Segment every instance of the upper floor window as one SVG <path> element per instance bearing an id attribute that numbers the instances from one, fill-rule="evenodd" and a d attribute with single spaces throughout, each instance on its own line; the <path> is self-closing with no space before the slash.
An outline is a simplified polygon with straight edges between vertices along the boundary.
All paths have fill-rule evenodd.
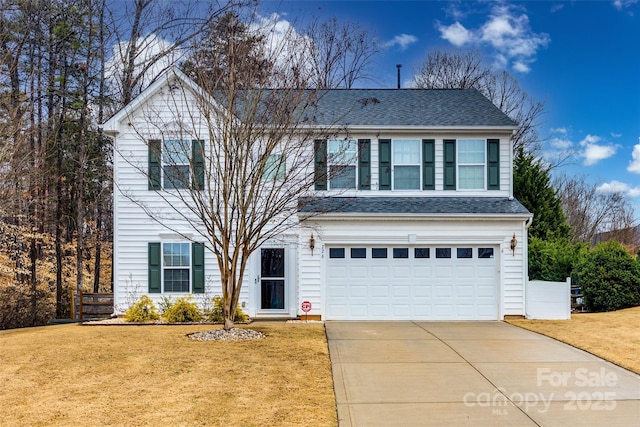
<path id="1" fill-rule="evenodd" d="M 271 154 L 267 159 L 266 164 L 264 169 L 263 178 L 273 180 L 282 180 L 285 178 L 286 166 L 286 157 L 282 154 Z"/>
<path id="2" fill-rule="evenodd" d="M 314 140 L 314 189 L 319 190 L 331 190 L 350 189 L 369 190 L 371 186 L 371 166 L 370 162 L 371 148 L 371 139 L 335 139 L 331 140 Z"/>
<path id="3" fill-rule="evenodd" d="M 328 163 L 329 189 L 356 189 L 357 144 L 356 140 L 328 140 Z"/>
<path id="4" fill-rule="evenodd" d="M 204 175 L 203 142 L 198 140 L 172 139 L 162 140 L 151 140 L 147 143 L 149 147 L 148 166 L 149 190 L 174 189 L 185 189 L 190 188 L 201 189 L 204 185 Z"/>
<path id="5" fill-rule="evenodd" d="M 421 155 L 420 140 L 399 140 L 393 140 L 392 148 L 393 152 L 393 188 L 396 190 L 420 190 Z"/>
<path id="6" fill-rule="evenodd" d="M 484 190 L 486 173 L 485 167 L 486 163 L 486 156 L 485 152 L 486 144 L 486 140 L 474 139 L 462 139 L 458 141 L 458 188 L 464 190 Z"/>
<path id="7" fill-rule="evenodd" d="M 164 189 L 182 189 L 189 188 L 190 182 L 190 172 L 191 140 L 177 140 L 165 140 L 162 152 L 163 186 Z"/>

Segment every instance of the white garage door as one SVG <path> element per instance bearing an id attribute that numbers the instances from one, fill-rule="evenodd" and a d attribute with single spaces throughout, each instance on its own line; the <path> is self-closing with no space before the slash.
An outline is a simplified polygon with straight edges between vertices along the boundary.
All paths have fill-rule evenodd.
<path id="1" fill-rule="evenodd" d="M 357 247 L 343 246 L 329 247 L 327 253 L 326 319 L 332 320 L 498 320 L 498 248 L 490 246 L 462 247 L 440 245 L 428 247 Z"/>

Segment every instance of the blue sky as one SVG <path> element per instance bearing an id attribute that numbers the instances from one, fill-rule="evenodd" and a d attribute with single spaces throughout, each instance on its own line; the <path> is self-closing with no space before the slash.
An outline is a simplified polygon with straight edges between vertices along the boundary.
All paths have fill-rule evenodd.
<path id="1" fill-rule="evenodd" d="M 572 174 L 582 174 L 605 190 L 624 191 L 632 197 L 635 205 L 640 207 L 640 4 L 639 0 L 587 1 L 473 2 L 468 1 L 267 1 L 262 4 L 262 14 L 279 13 L 280 18 L 293 24 L 317 16 L 332 17 L 355 22 L 375 33 L 385 47 L 375 66 L 375 80 L 360 84 L 366 87 L 396 87 L 396 63 L 402 63 L 402 82 L 406 86 L 430 50 L 436 48 L 449 50 L 476 48 L 498 69 L 505 69 L 518 79 L 522 87 L 529 95 L 545 103 L 545 112 L 539 131 L 545 140 L 543 154 L 550 160 L 560 155 L 569 157 L 557 171 Z"/>

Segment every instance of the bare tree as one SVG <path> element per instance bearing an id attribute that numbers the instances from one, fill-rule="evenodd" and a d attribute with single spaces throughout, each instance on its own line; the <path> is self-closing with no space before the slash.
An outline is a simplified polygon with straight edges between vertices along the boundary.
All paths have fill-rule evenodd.
<path id="1" fill-rule="evenodd" d="M 371 78 L 368 74 L 371 63 L 375 56 L 379 54 L 381 50 L 380 45 L 374 35 L 356 23 L 350 22 L 340 22 L 335 17 L 324 21 L 314 20 L 305 33 L 310 43 L 310 64 L 314 77 L 312 83 L 314 87 L 329 88 L 352 88 L 357 81 Z"/>
<path id="2" fill-rule="evenodd" d="M 159 74 L 173 65 L 182 57 L 184 48 L 205 29 L 216 17 L 224 14 L 240 3 L 252 3 L 254 0 L 204 1 L 185 0 L 166 2 L 159 2 L 152 0 L 128 0 L 112 3 L 108 9 L 108 18 L 105 23 L 109 29 L 109 42 L 114 41 L 114 52 L 109 64 L 110 68 L 107 73 L 115 82 L 115 89 L 117 93 L 115 107 L 120 108 L 128 103 Z"/>
<path id="3" fill-rule="evenodd" d="M 497 72 L 487 65 L 479 51 L 453 52 L 434 50 L 427 57 L 420 67 L 415 76 L 415 83 L 417 87 L 434 89 L 471 88 L 477 89 L 520 126 L 513 137 L 514 149 L 522 147 L 528 150 L 536 150 L 540 141 L 537 132 L 537 127 L 544 112 L 544 105 L 539 101 L 532 99 L 520 86 L 517 80 L 505 71 Z"/>
<path id="4" fill-rule="evenodd" d="M 311 195 L 318 175 L 314 176 L 314 140 L 329 138 L 340 130 L 333 123 L 318 125 L 316 108 L 325 91 L 318 88 L 310 89 L 315 75 L 304 66 L 304 58 L 290 50 L 285 36 L 277 47 L 272 41 L 262 51 L 264 60 L 259 67 L 241 55 L 232 55 L 222 58 L 229 68 L 224 75 L 194 75 L 203 87 L 193 87 L 169 76 L 167 98 L 160 109 L 150 106 L 138 116 L 127 119 L 135 125 L 139 138 L 148 142 L 152 154 L 176 165 L 163 170 L 162 183 L 159 169 L 147 171 L 144 164 L 136 166 L 147 177 L 168 209 L 152 208 L 133 194 L 127 196 L 156 221 L 180 234 L 185 224 L 201 236 L 190 240 L 204 239 L 207 247 L 216 257 L 220 273 L 226 330 L 232 327 L 243 280 L 250 256 L 264 243 L 298 226 L 297 212 L 306 195 Z M 239 37 L 229 37 L 224 52 L 244 52 L 243 48 L 234 44 L 243 42 Z M 268 63 L 269 84 L 275 83 L 279 89 L 270 89 L 259 83 Z M 191 73 L 205 73 L 208 67 L 195 67 Z M 253 82 L 252 89 L 244 89 L 246 82 Z M 123 159 L 130 158 L 126 153 L 120 153 Z"/>
<path id="5" fill-rule="evenodd" d="M 596 184 L 589 184 L 584 176 L 569 177 L 564 175 L 555 179 L 555 186 L 562 199 L 562 205 L 568 222 L 572 229 L 573 241 L 592 243 L 598 233 L 608 233 L 631 228 L 635 223 L 635 211 L 628 197 L 623 192 L 600 192 Z"/>

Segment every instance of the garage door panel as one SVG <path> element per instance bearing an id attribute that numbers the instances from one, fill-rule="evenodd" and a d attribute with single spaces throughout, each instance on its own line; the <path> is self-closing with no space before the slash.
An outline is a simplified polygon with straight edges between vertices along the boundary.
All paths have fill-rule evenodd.
<path id="1" fill-rule="evenodd" d="M 414 258 L 414 248 L 408 248 L 408 258 L 393 258 L 394 254 L 407 255 L 406 247 L 395 251 L 393 247 L 386 247 L 388 258 L 372 258 L 372 248 L 366 248 L 367 258 L 350 258 L 351 250 L 347 245 L 344 250 L 345 258 L 329 258 L 327 262 L 326 315 L 329 320 L 492 320 L 498 319 L 498 258 L 478 258 L 478 249 L 473 247 L 472 258 L 456 258 L 469 255 L 469 248 L 459 251 L 454 247 L 450 248 L 451 258 L 437 258 L 435 245 L 430 248 L 430 258 Z M 438 252 L 448 254 L 447 250 Z M 437 248 L 446 248 L 445 244 Z"/>
<path id="2" fill-rule="evenodd" d="M 375 298 L 376 297 L 389 297 L 389 290 L 388 286 L 384 285 L 373 285 L 369 288 L 372 290 L 371 296 Z"/>
<path id="3" fill-rule="evenodd" d="M 376 279 L 388 279 L 390 276 L 390 268 L 387 266 L 371 266 L 373 267 L 369 267 L 371 276 L 371 278 Z"/>
<path id="4" fill-rule="evenodd" d="M 350 277 L 354 279 L 366 279 L 368 276 L 368 268 L 365 266 L 352 266 L 350 269 Z"/>
<path id="5" fill-rule="evenodd" d="M 411 270 L 409 266 L 393 266 L 392 271 L 392 277 L 395 278 L 410 278 L 411 276 Z"/>

